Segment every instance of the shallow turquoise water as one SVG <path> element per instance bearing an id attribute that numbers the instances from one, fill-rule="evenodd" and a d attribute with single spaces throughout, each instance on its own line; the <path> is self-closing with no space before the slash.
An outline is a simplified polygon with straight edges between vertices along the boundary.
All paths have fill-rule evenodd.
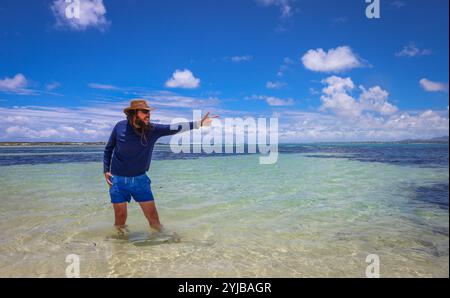
<path id="1" fill-rule="evenodd" d="M 107 239 L 114 234 L 112 227 L 113 216 L 106 185 L 103 180 L 101 162 L 1 166 L 0 187 L 0 223 L 1 227 L 0 260 L 0 276 L 64 276 L 66 254 L 78 254 L 81 258 L 81 276 L 196 277 L 365 277 L 365 257 L 370 254 L 378 254 L 381 259 L 381 277 L 425 276 L 448 277 L 449 267 L 448 208 L 422 199 L 418 190 L 448 184 L 448 167 L 430 167 L 373 162 L 366 162 L 333 156 L 324 157 L 293 153 L 280 155 L 277 165 L 261 166 L 256 155 L 223 156 L 181 160 L 154 160 L 149 174 L 162 222 L 171 231 L 178 232 L 182 242 L 139 247 L 125 241 Z M 147 233 L 147 224 L 137 204 L 130 204 L 129 209 L 129 226 L 133 237 Z"/>

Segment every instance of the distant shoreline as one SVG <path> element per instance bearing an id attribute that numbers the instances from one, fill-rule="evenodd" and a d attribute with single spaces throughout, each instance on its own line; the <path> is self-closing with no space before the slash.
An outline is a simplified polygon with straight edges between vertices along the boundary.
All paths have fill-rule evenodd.
<path id="1" fill-rule="evenodd" d="M 1 146 L 8 147 L 13 147 L 17 146 L 24 147 L 31 146 L 29 147 L 36 146 L 44 146 L 42 147 L 49 146 L 89 146 L 102 145 L 106 145 L 106 143 L 104 142 L 0 142 L 0 148 Z"/>
<path id="2" fill-rule="evenodd" d="M 105 146 L 107 142 L 0 142 L 0 147 L 37 147 L 68 146 Z M 155 143 L 158 145 L 165 145 L 167 144 L 159 143 Z"/>
<path id="3" fill-rule="evenodd" d="M 442 137 L 426 140 L 411 140 L 389 141 L 374 141 L 358 142 L 354 141 L 334 142 L 327 142 L 295 143 L 280 143 L 280 145 L 285 145 L 302 144 L 306 145 L 321 144 L 449 144 L 449 137 Z M 0 147 L 41 147 L 64 146 L 105 146 L 107 142 L 0 142 Z M 170 145 L 167 143 L 156 143 L 156 145 Z"/>

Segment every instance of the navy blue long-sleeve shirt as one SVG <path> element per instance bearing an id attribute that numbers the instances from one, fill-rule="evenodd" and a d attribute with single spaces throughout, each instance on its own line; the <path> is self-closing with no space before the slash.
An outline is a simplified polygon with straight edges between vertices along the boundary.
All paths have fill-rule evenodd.
<path id="1" fill-rule="evenodd" d="M 126 119 L 117 123 L 112 132 L 104 151 L 104 172 L 110 172 L 114 176 L 134 177 L 142 175 L 149 170 L 153 151 L 155 143 L 160 137 L 172 135 L 184 131 L 183 128 L 189 124 L 189 129 L 191 130 L 198 127 L 193 121 L 185 124 L 179 123 L 176 130 L 172 130 L 170 125 L 152 124 L 150 130 L 146 133 L 147 142 L 141 143 L 141 136 L 136 133 L 131 125 Z"/>

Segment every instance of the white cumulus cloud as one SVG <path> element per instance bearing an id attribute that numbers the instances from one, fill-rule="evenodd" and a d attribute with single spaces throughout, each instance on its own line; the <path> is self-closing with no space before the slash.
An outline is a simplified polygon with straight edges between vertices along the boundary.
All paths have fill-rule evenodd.
<path id="1" fill-rule="evenodd" d="M 177 70 L 173 73 L 172 78 L 169 79 L 165 84 L 166 87 L 171 88 L 175 88 L 194 89 L 199 87 L 200 85 L 200 79 L 196 78 L 190 70 L 186 69 L 184 70 Z"/>
<path id="2" fill-rule="evenodd" d="M 338 141 L 393 141 L 407 139 L 416 139 L 420 138 L 425 139 L 448 135 L 449 129 L 449 123 L 448 112 L 430 110 L 415 112 L 398 112 L 394 114 L 381 116 L 372 114 L 363 114 L 358 117 L 341 117 L 337 115 L 318 113 L 311 113 L 287 109 L 280 112 L 279 118 L 284 120 L 280 124 L 280 139 L 284 142 Z"/>
<path id="3" fill-rule="evenodd" d="M 0 80 L 0 88 L 6 90 L 15 90 L 21 88 L 25 88 L 27 85 L 27 81 L 24 75 L 22 74 L 18 74 L 11 78 L 7 78 L 7 77 L 2 80 Z"/>
<path id="4" fill-rule="evenodd" d="M 374 112 L 383 115 L 390 115 L 395 113 L 399 110 L 395 106 L 388 102 L 389 93 L 378 86 L 367 89 L 362 86 L 359 87 L 361 91 L 359 98 L 355 98 L 352 94 L 352 92 L 356 87 L 351 78 L 343 78 L 336 76 L 332 76 L 324 80 L 321 82 L 327 86 L 322 90 L 322 97 L 321 95 L 322 105 L 320 110 L 331 110 L 337 115 L 343 117 L 357 117 L 361 115 L 363 111 Z"/>
<path id="5" fill-rule="evenodd" d="M 449 88 L 448 83 L 437 82 L 429 80 L 425 78 L 424 78 L 419 81 L 419 82 L 421 86 L 425 91 L 432 92 L 448 92 Z"/>
<path id="6" fill-rule="evenodd" d="M 6 135 L 9 136 L 13 135 L 14 136 L 21 136 L 26 137 L 31 139 L 35 139 L 48 138 L 58 136 L 58 133 L 59 134 L 57 130 L 52 128 L 48 128 L 40 130 L 32 129 L 28 127 L 22 126 L 12 126 L 7 128 L 6 129 Z"/>
<path id="7" fill-rule="evenodd" d="M 56 25 L 60 27 L 66 27 L 76 31 L 82 31 L 89 28 L 93 28 L 101 30 L 105 30 L 110 24 L 106 17 L 106 9 L 103 0 L 79 0 L 79 17 L 75 17 L 73 8 L 74 8 L 76 4 L 75 2 L 67 3 L 66 0 L 54 0 L 51 6 L 51 9 L 56 19 Z"/>
<path id="8" fill-rule="evenodd" d="M 337 114 L 337 115 L 345 117 L 350 116 L 359 116 L 361 113 L 361 109 L 357 101 L 348 93 L 355 88 L 353 81 L 349 78 L 341 78 L 336 76 L 332 76 L 322 81 L 322 83 L 328 85 L 322 90 L 323 94 L 321 97 L 322 103 L 321 110 L 331 110 Z"/>
<path id="9" fill-rule="evenodd" d="M 4 79 L 0 79 L 0 91 L 22 94 L 27 94 L 32 93 L 31 90 L 27 90 L 28 82 L 26 78 L 23 74 L 20 73 L 15 75 L 15 76 L 11 78 L 5 77 Z"/>
<path id="10" fill-rule="evenodd" d="M 322 72 L 329 73 L 336 72 L 334 73 L 346 71 L 351 69 L 365 66 L 365 63 L 354 53 L 350 47 L 346 46 L 342 46 L 336 48 L 325 51 L 321 48 L 315 50 L 311 49 L 301 58 L 303 64 L 306 69 L 317 72 Z"/>
<path id="11" fill-rule="evenodd" d="M 362 91 L 359 98 L 360 100 L 361 109 L 364 110 L 374 111 L 378 112 L 383 115 L 388 115 L 396 113 L 399 109 L 397 107 L 388 102 L 389 93 L 378 86 L 373 87 L 366 90 L 363 86 L 359 86 Z"/>

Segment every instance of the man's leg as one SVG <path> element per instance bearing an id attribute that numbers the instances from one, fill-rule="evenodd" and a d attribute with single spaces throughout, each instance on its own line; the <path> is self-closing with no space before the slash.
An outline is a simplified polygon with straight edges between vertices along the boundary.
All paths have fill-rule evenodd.
<path id="1" fill-rule="evenodd" d="M 147 202 L 141 202 L 139 203 L 143 211 L 143 212 L 147 219 L 152 229 L 157 230 L 155 231 L 161 232 L 161 226 L 158 214 L 155 203 L 154 201 L 151 201 Z"/>
<path id="2" fill-rule="evenodd" d="M 127 204 L 126 202 L 124 203 L 113 204 L 115 216 L 115 227 L 120 231 L 126 228 L 127 212 Z"/>

